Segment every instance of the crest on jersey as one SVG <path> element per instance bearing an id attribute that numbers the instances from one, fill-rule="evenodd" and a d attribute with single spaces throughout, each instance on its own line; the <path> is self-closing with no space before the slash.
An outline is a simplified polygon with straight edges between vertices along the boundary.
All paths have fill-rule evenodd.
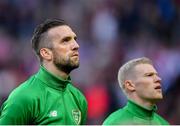
<path id="1" fill-rule="evenodd" d="M 78 109 L 73 109 L 72 111 L 72 115 L 74 120 L 77 125 L 80 124 L 81 120 L 81 111 Z"/>
<path id="2" fill-rule="evenodd" d="M 49 117 L 57 117 L 57 111 L 55 110 L 51 111 L 50 110 Z"/>

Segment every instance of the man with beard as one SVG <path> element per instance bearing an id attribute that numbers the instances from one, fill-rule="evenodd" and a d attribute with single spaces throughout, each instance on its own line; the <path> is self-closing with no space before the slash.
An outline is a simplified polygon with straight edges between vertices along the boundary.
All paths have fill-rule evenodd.
<path id="1" fill-rule="evenodd" d="M 72 85 L 71 79 L 69 75 L 71 71 L 79 66 L 79 54 L 78 52 L 79 46 L 75 39 L 77 39 L 76 35 L 65 21 L 61 20 L 53 19 L 49 19 L 44 22 L 37 27 L 32 38 L 32 46 L 35 52 L 40 60 L 40 68 L 38 72 L 23 83 L 17 88 L 13 91 L 5 102 L 2 106 L 0 114 L 0 124 L 2 125 L 6 124 L 11 125 L 18 125 L 22 124 L 25 125 L 48 125 L 52 124 L 61 125 L 74 125 L 85 124 L 87 111 L 87 103 L 85 98 L 83 94 L 77 89 Z"/>
<path id="2" fill-rule="evenodd" d="M 128 99 L 127 105 L 121 109 L 120 109 L 113 113 L 105 120 L 103 124 L 106 125 L 168 125 L 168 122 L 165 120 L 155 112 L 157 110 L 156 103 L 158 101 L 162 99 L 163 98 L 162 94 L 161 83 L 161 79 L 159 76 L 150 59 L 143 57 L 131 60 L 125 64 L 119 69 L 118 76 L 119 85 L 124 92 Z"/>

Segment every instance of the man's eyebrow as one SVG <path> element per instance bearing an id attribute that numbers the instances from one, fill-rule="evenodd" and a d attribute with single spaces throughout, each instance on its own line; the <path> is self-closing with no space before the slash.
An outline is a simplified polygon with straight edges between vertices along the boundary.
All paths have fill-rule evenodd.
<path id="1" fill-rule="evenodd" d="M 65 38 L 64 36 L 62 40 L 65 40 L 73 38 L 70 36 L 65 36 Z"/>
<path id="2" fill-rule="evenodd" d="M 158 73 L 156 72 L 147 72 L 143 74 L 146 76 L 149 75 L 158 75 Z"/>
<path id="3" fill-rule="evenodd" d="M 67 41 L 73 39 L 71 38 L 77 39 L 77 36 L 75 35 L 73 36 L 64 36 L 62 39 L 62 41 Z"/>

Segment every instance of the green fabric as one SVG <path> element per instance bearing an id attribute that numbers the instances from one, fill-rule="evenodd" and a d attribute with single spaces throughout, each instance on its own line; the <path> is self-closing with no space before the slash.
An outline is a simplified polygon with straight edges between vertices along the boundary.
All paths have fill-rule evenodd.
<path id="1" fill-rule="evenodd" d="M 22 124 L 26 125 L 29 124 L 35 124 L 33 125 L 39 124 L 43 125 L 54 124 L 63 125 L 67 124 L 70 125 L 81 124 L 85 124 L 87 111 L 87 103 L 85 98 L 81 92 L 72 85 L 70 77 L 66 80 L 64 80 L 49 73 L 45 68 L 41 66 L 39 72 L 30 78 L 13 91 L 3 105 L 2 104 L 0 115 L 0 125 L 7 124 L 17 124 L 15 125 Z"/>
<path id="2" fill-rule="evenodd" d="M 157 107 L 155 106 L 152 108 L 148 110 L 148 109 L 141 106 L 137 104 L 130 100 L 128 100 L 128 102 L 126 106 L 121 109 L 118 110 L 113 113 L 104 121 L 103 125 L 168 125 L 170 124 L 156 113 L 155 112 L 157 109 Z"/>

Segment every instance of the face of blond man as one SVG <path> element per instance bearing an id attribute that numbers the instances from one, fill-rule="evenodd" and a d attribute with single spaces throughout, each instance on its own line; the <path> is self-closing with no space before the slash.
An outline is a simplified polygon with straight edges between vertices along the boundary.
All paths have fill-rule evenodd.
<path id="1" fill-rule="evenodd" d="M 161 86 L 161 78 L 159 77 L 157 72 L 155 68 L 150 64 L 139 64 L 135 66 L 134 71 L 133 73 L 135 74 L 133 79 L 132 80 L 133 84 L 134 83 L 135 92 L 136 94 L 141 100 L 155 102 L 163 98 Z"/>

